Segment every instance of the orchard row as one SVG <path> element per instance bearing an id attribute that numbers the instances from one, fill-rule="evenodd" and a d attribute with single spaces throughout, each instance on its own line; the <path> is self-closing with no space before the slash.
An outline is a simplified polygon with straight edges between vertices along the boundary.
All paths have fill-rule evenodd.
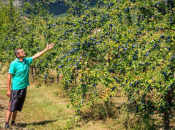
<path id="1" fill-rule="evenodd" d="M 156 112 L 160 113 L 164 113 L 164 125 L 167 130 L 169 127 L 169 116 L 170 112 L 175 106 L 173 98 L 174 96 L 174 90 L 175 50 L 174 46 L 175 34 L 175 21 L 174 8 L 175 2 L 172 0 L 163 1 L 153 0 L 148 1 L 132 0 L 110 0 L 98 1 L 95 7 L 90 7 L 90 1 L 86 0 L 84 1 L 76 0 L 73 2 L 69 0 L 63 1 L 70 6 L 68 16 L 64 18 L 53 19 L 41 5 L 41 3 L 34 5 L 25 4 L 23 11 L 28 11 L 32 13 L 25 18 L 13 8 L 4 7 L 0 10 L 4 17 L 6 24 L 1 21 L 1 29 L 0 58 L 1 64 L 14 60 L 13 51 L 15 47 L 22 46 L 30 57 L 31 56 L 44 48 L 47 42 L 54 42 L 55 46 L 54 50 L 49 52 L 42 58 L 36 60 L 33 66 L 35 67 L 38 75 L 42 78 L 47 78 L 50 69 L 55 69 L 58 74 L 62 73 L 64 87 L 70 94 L 71 98 L 71 102 L 77 109 L 78 114 L 83 107 L 91 107 L 93 104 L 103 100 L 105 102 L 109 101 L 115 95 L 117 90 L 121 90 L 127 96 L 128 100 L 136 114 L 146 114 L 151 115 Z M 100 91 L 101 85 L 103 89 Z"/>

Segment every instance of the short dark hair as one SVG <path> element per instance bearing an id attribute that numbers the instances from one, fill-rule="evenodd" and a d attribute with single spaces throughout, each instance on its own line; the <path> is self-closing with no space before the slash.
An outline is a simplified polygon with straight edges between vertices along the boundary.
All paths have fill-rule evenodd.
<path id="1" fill-rule="evenodd" d="M 17 57 L 17 53 L 18 54 L 20 53 L 18 51 L 23 48 L 21 48 L 21 46 L 20 48 L 16 48 L 14 51 L 14 52 Z"/>

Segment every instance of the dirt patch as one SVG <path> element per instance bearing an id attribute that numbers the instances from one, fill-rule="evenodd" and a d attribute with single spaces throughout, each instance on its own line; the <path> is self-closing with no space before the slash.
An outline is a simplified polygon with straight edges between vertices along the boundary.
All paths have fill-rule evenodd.
<path id="1" fill-rule="evenodd" d="M 8 107 L 6 107 L 8 103 L 9 102 L 0 96 L 0 130 L 4 127 L 5 122 L 5 118 L 6 108 Z"/>
<path id="2" fill-rule="evenodd" d="M 5 121 L 6 111 L 8 106 L 9 100 L 10 99 L 5 97 L 7 96 L 5 94 L 1 94 L 0 97 L 0 130 L 3 130 L 4 129 Z M 0 80 L 0 91 L 3 92 L 1 91 L 6 91 L 6 82 L 3 78 L 1 79 Z M 18 126 L 10 126 L 10 130 L 27 130 L 26 128 L 22 127 L 21 127 L 17 125 Z M 18 117 L 17 115 L 17 121 L 23 122 L 23 121 L 20 116 Z M 2 76 L 1 74 L 0 77 L 5 77 L 4 75 Z"/>
<path id="3" fill-rule="evenodd" d="M 3 130 L 4 129 L 5 121 L 6 112 L 8 105 L 8 101 L 9 103 L 8 99 L 4 98 L 5 97 L 0 96 L 0 130 Z M 10 126 L 10 130 L 28 130 L 26 128 L 18 126 L 18 124 L 15 126 Z M 19 121 L 22 122 L 22 118 L 21 120 L 17 115 L 18 123 Z"/>

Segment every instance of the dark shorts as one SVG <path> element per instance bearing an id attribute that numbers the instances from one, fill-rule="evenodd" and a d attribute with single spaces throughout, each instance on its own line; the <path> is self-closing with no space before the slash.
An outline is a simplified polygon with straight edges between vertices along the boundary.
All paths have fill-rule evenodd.
<path id="1" fill-rule="evenodd" d="M 25 89 L 17 90 L 12 90 L 11 92 L 11 96 L 8 108 L 9 111 L 14 112 L 15 110 L 20 111 L 21 111 L 26 97 L 27 87 Z"/>

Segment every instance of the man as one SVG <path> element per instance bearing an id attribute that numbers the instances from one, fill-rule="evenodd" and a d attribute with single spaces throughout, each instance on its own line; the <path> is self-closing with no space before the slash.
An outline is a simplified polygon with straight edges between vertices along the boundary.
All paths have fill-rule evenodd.
<path id="1" fill-rule="evenodd" d="M 54 47 L 54 45 L 52 42 L 49 46 L 47 43 L 47 46 L 43 51 L 39 52 L 32 57 L 28 58 L 24 58 L 26 57 L 24 50 L 22 48 L 18 48 L 14 51 L 17 58 L 12 62 L 11 62 L 7 79 L 7 96 L 10 97 L 10 100 L 8 108 L 6 114 L 6 119 L 5 128 L 9 128 L 9 121 L 11 116 L 11 125 L 14 125 L 17 114 L 17 111 L 21 111 L 25 100 L 27 90 L 27 86 L 29 86 L 29 69 L 30 65 L 33 61 L 34 60 L 42 55 L 46 52 Z M 12 79 L 12 85 L 11 82 L 11 77 Z"/>

